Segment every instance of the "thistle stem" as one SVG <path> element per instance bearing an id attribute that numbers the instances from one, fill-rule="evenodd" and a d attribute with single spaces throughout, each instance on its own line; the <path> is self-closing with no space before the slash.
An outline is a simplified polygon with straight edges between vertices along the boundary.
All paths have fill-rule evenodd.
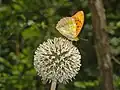
<path id="1" fill-rule="evenodd" d="M 51 90 L 55 90 L 56 88 L 57 81 L 56 83 L 56 81 L 52 81 L 51 86 Z"/>

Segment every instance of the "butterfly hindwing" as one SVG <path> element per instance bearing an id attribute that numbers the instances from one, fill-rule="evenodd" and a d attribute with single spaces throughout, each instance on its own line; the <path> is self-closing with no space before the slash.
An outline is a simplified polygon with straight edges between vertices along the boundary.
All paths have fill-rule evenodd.
<path id="1" fill-rule="evenodd" d="M 56 26 L 56 29 L 64 36 L 71 40 L 73 37 L 74 39 L 74 37 L 76 34 L 76 24 L 74 19 L 70 17 L 67 17 L 63 18 L 60 20 Z"/>

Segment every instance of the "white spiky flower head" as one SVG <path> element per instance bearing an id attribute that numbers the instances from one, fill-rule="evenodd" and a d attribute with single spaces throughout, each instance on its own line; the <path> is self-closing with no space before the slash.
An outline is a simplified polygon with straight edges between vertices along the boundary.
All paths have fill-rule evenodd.
<path id="1" fill-rule="evenodd" d="M 35 52 L 34 59 L 34 66 L 36 70 L 37 71 L 39 76 L 41 76 L 43 81 L 47 81 L 51 82 L 52 81 L 56 81 L 60 83 L 64 83 L 64 84 L 68 82 L 70 79 L 71 81 L 73 77 L 74 78 L 80 69 L 81 63 L 80 65 L 81 61 L 81 56 L 79 51 L 72 43 L 72 42 L 62 38 L 56 38 L 52 39 L 48 39 L 46 43 L 45 41 L 44 43 L 39 45 L 39 46 Z"/>

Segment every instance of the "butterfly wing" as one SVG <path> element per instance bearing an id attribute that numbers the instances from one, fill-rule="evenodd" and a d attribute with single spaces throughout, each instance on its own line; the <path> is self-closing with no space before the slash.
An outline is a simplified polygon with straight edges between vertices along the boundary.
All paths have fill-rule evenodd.
<path id="1" fill-rule="evenodd" d="M 71 17 L 66 17 L 64 18 L 63 18 L 57 23 L 56 28 L 61 34 L 70 40 L 77 40 L 77 38 L 75 38 L 76 32 L 76 25 L 75 20 Z"/>
<path id="2" fill-rule="evenodd" d="M 82 11 L 77 12 L 74 16 L 73 14 L 72 18 L 75 20 L 76 26 L 76 33 L 75 37 L 77 37 L 81 30 L 83 26 L 84 22 L 84 12 Z"/>

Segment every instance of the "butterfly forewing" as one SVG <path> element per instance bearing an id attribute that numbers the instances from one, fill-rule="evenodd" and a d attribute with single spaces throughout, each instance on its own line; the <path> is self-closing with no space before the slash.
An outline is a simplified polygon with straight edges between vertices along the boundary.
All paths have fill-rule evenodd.
<path id="1" fill-rule="evenodd" d="M 76 35 L 77 37 L 80 32 L 83 26 L 84 22 L 84 12 L 82 11 L 77 12 L 75 15 L 74 15 L 71 17 L 75 19 L 76 25 Z"/>

